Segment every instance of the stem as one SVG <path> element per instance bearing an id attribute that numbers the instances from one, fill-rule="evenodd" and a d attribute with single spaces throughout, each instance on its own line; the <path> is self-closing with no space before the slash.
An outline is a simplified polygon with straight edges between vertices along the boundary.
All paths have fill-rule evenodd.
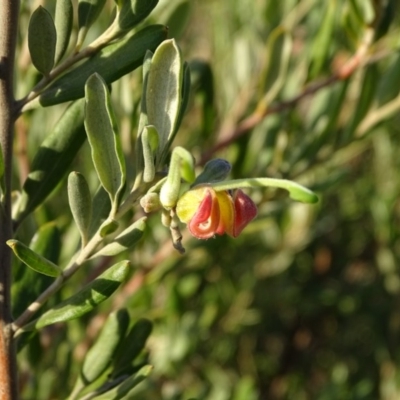
<path id="1" fill-rule="evenodd" d="M 0 9 L 0 139 L 3 155 L 5 169 L 4 174 L 4 192 L 1 200 L 0 215 L 0 372 L 0 398 L 4 400 L 18 399 L 17 386 L 16 358 L 10 326 L 12 321 L 11 310 L 11 249 L 6 245 L 6 241 L 12 238 L 11 197 L 11 186 L 13 145 L 13 133 L 15 120 L 14 103 L 13 76 L 19 6 L 19 0 L 3 0 Z"/>

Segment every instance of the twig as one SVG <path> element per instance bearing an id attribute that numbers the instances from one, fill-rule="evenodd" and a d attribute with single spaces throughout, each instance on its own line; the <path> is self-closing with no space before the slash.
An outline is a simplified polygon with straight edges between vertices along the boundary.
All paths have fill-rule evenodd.
<path id="1" fill-rule="evenodd" d="M 0 209 L 0 399 L 5 400 L 17 399 L 17 386 L 16 357 L 9 325 L 12 321 L 11 310 L 11 249 L 6 245 L 6 241 L 12 238 L 11 195 L 11 187 L 13 144 L 13 136 L 15 117 L 13 113 L 14 101 L 13 80 L 19 6 L 19 0 L 3 0 L 0 7 L 0 140 L 4 163 L 4 191 Z"/>

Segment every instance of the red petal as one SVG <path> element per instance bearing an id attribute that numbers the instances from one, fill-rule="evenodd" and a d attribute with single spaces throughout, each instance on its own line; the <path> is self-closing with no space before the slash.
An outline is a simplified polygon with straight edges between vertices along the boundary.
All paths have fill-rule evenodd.
<path id="1" fill-rule="evenodd" d="M 251 220 L 255 218 L 257 214 L 257 208 L 255 204 L 250 197 L 246 195 L 241 189 L 236 191 L 234 200 L 235 212 L 235 219 L 233 233 L 233 237 L 237 237 Z"/>
<path id="2" fill-rule="evenodd" d="M 199 239 L 206 239 L 210 238 L 214 236 L 219 223 L 220 215 L 220 211 L 216 194 L 213 190 L 207 190 L 204 198 L 201 202 L 198 209 L 188 224 L 188 227 L 192 235 Z"/>

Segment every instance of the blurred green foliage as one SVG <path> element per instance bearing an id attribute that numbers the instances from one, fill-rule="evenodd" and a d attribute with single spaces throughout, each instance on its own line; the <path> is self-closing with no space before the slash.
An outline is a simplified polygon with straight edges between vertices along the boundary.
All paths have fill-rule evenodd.
<path id="1" fill-rule="evenodd" d="M 128 398 L 177 400 L 336 399 L 396 399 L 400 397 L 400 274 L 400 127 L 400 18 L 397 0 L 287 0 L 277 1 L 231 0 L 184 0 L 172 2 L 161 0 L 149 22 L 169 24 L 170 37 L 175 37 L 191 67 L 192 89 L 190 104 L 175 142 L 193 151 L 197 159 L 222 140 L 226 140 L 241 120 L 260 107 L 264 110 L 286 102 L 304 92 L 308 84 L 333 76 L 362 44 L 371 25 L 375 28 L 374 39 L 366 57 L 366 64 L 354 72 L 348 80 L 332 82 L 288 107 L 279 108 L 216 154 L 233 164 L 233 178 L 264 176 L 293 179 L 320 193 L 321 200 L 317 206 L 293 203 L 282 193 L 255 190 L 250 194 L 259 207 L 259 214 L 238 239 L 220 237 L 204 242 L 184 236 L 186 255 L 180 256 L 171 246 L 169 232 L 160 223 L 158 214 L 151 216 L 145 238 L 132 254 L 122 255 L 131 259 L 135 270 L 127 284 L 110 300 L 100 305 L 100 311 L 66 325 L 56 325 L 44 330 L 19 353 L 23 399 L 66 399 L 78 375 L 82 358 L 99 333 L 105 318 L 114 308 L 127 307 L 133 320 L 146 317 L 155 323 L 145 350 L 137 360 L 139 368 L 148 358 L 155 370 Z M 79 235 L 67 205 L 66 185 L 62 185 L 20 228 L 18 238 L 28 243 L 42 223 L 50 223 L 53 248 L 45 250 L 54 262 L 67 260 L 79 245 Z M 112 85 L 112 96 L 126 156 L 128 177 L 134 174 L 133 150 L 141 91 L 141 73 L 137 70 Z M 36 148 L 51 129 L 63 107 L 51 113 L 40 111 L 24 115 L 18 124 L 17 148 L 28 148 L 28 154 L 17 150 L 15 180 L 23 180 Z M 89 148 L 85 143 L 72 168 L 84 172 L 93 194 L 98 184 L 90 160 Z M 94 261 L 72 279 L 78 286 L 110 264 L 109 258 Z M 24 58 L 24 46 L 21 42 L 19 92 L 37 78 Z M 22 6 L 22 22 L 31 12 L 28 1 Z M 104 12 L 94 28 L 94 32 L 108 22 Z M 59 296 L 64 299 L 73 293 L 67 284 Z M 134 207 L 131 215 L 142 216 L 141 209 Z M 16 297 L 25 295 L 17 284 Z M 375 21 L 373 5 L 379 12 Z"/>

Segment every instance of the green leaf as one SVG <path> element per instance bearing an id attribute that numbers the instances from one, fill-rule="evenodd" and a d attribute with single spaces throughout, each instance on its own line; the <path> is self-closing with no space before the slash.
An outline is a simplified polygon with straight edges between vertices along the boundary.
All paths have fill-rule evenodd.
<path id="1" fill-rule="evenodd" d="M 318 196 L 313 192 L 307 188 L 295 182 L 283 179 L 267 178 L 249 178 L 247 179 L 241 179 L 218 182 L 213 183 L 210 185 L 215 191 L 222 191 L 243 188 L 247 188 L 268 187 L 285 189 L 289 192 L 289 196 L 294 200 L 306 203 L 314 203 L 318 202 Z"/>
<path id="2" fill-rule="evenodd" d="M 108 317 L 95 343 L 88 351 L 84 360 L 81 372 L 81 377 L 84 383 L 87 384 L 95 381 L 106 369 L 111 363 L 114 354 L 118 346 L 124 337 L 129 324 L 129 314 L 126 309 L 122 309 L 111 313 Z"/>
<path id="3" fill-rule="evenodd" d="M 86 106 L 85 125 L 92 152 L 92 159 L 99 178 L 102 185 L 109 194 L 112 204 L 112 211 L 116 212 L 118 204 L 118 197 L 125 184 L 125 163 L 115 118 L 111 104 L 110 96 L 105 83 L 98 74 L 94 74 L 88 80 L 85 87 L 86 99 Z"/>
<path id="4" fill-rule="evenodd" d="M 64 113 L 54 128 L 53 132 L 47 136 L 36 154 L 32 163 L 31 170 L 24 184 L 21 199 L 16 217 L 16 221 L 20 222 L 39 205 L 44 201 L 65 175 L 72 161 L 85 140 L 86 136 L 83 122 L 84 114 L 84 102 L 81 100 L 71 105 Z"/>
<path id="5" fill-rule="evenodd" d="M 83 175 L 77 172 L 71 172 L 68 179 L 68 195 L 69 203 L 73 217 L 81 235 L 83 247 L 87 243 L 92 211 L 92 204 L 90 192 L 88 185 Z"/>
<path id="6" fill-rule="evenodd" d="M 158 4 L 158 0 L 119 0 L 118 3 L 119 7 L 118 22 L 118 26 L 121 31 L 127 31 L 131 29 L 147 17 L 156 6 Z"/>
<path id="7" fill-rule="evenodd" d="M 40 5 L 33 13 L 29 21 L 28 34 L 28 45 L 33 65 L 44 75 L 47 75 L 52 69 L 54 65 L 56 47 L 57 35 L 53 20 L 49 12 Z"/>
<path id="8" fill-rule="evenodd" d="M 113 241 L 113 242 L 107 245 L 102 249 L 90 258 L 94 258 L 100 256 L 113 256 L 118 254 L 133 247 L 143 236 L 146 225 L 146 217 L 143 217 L 130 226 L 117 236 Z"/>
<path id="9" fill-rule="evenodd" d="M 13 269 L 12 302 L 13 315 L 20 315 L 39 295 L 42 292 L 51 284 L 54 278 L 43 275 L 38 275 L 36 271 L 26 267 L 22 262 L 14 264 Z M 58 261 L 61 248 L 61 234 L 55 222 L 49 222 L 41 226 L 35 234 L 29 244 L 29 248 L 36 253 L 56 264 Z"/>
<path id="10" fill-rule="evenodd" d="M 12 249 L 16 257 L 17 257 L 26 265 L 33 270 L 37 272 L 47 276 L 56 277 L 60 275 L 61 271 L 59 267 L 50 261 L 43 257 L 38 254 L 22 243 L 17 240 L 12 239 L 7 241 L 7 245 Z"/>
<path id="11" fill-rule="evenodd" d="M 160 143 L 157 158 L 157 166 L 162 160 L 163 156 L 167 150 L 166 148 L 169 138 L 173 135 L 178 121 L 181 104 L 183 65 L 180 51 L 175 41 L 172 39 L 163 42 L 156 50 L 152 58 L 147 82 L 146 93 L 146 107 L 148 119 L 148 123 L 155 126 L 159 135 Z"/>
<path id="12" fill-rule="evenodd" d="M 144 162 L 144 167 L 143 178 L 144 182 L 152 182 L 154 178 L 155 174 L 155 154 L 159 144 L 159 136 L 157 131 L 155 127 L 150 125 L 144 127 L 141 135 L 142 141 L 143 156 Z"/>
<path id="13" fill-rule="evenodd" d="M 78 7 L 78 25 L 79 29 L 78 34 L 77 47 L 79 48 L 82 44 L 90 27 L 95 21 L 98 17 L 102 10 L 105 4 L 106 0 L 79 0 Z"/>
<path id="14" fill-rule="evenodd" d="M 39 329 L 52 324 L 60 322 L 67 321 L 78 318 L 94 309 L 99 304 L 109 298 L 126 278 L 128 275 L 131 267 L 129 261 L 124 260 L 111 267 L 77 293 L 58 304 L 46 312 L 42 316 L 23 327 L 24 331 Z"/>
<path id="15" fill-rule="evenodd" d="M 100 227 L 100 236 L 104 238 L 105 237 L 111 234 L 117 230 L 119 226 L 118 222 L 115 220 L 111 218 L 107 218 Z"/>
<path id="16" fill-rule="evenodd" d="M 152 331 L 152 322 L 147 319 L 140 319 L 135 323 L 122 343 L 119 351 L 115 358 L 114 369 L 111 375 L 113 378 L 132 373 L 134 362 L 136 358 L 144 348 L 146 342 Z"/>
<path id="17" fill-rule="evenodd" d="M 153 369 L 152 365 L 145 365 L 136 373 L 126 379 L 121 383 L 110 390 L 100 395 L 93 397 L 94 400 L 119 400 L 131 398 L 130 395 L 131 390 L 135 388 L 135 387 L 149 376 Z"/>
<path id="18" fill-rule="evenodd" d="M 311 49 L 311 65 L 310 70 L 309 79 L 315 78 L 320 72 L 322 68 L 326 62 L 331 47 L 333 30 L 335 25 L 335 20 L 337 9 L 337 2 L 334 0 L 329 0 L 327 5 L 325 14 L 322 19 L 318 32 L 316 32 L 314 41 L 313 41 Z"/>
<path id="19" fill-rule="evenodd" d="M 136 142 L 135 151 L 136 180 L 135 185 L 142 180 L 144 171 L 144 158 L 142 142 L 141 136 L 144 128 L 148 123 L 147 113 L 146 106 L 146 94 L 147 88 L 148 74 L 150 69 L 151 61 L 153 54 L 151 51 L 147 51 L 144 58 L 142 69 L 143 84 L 141 101 L 140 108 L 140 113 L 138 127 L 138 133 Z"/>
<path id="20" fill-rule="evenodd" d="M 97 231 L 103 222 L 104 223 L 106 221 L 110 213 L 111 207 L 110 199 L 108 194 L 100 184 L 99 187 L 93 198 L 92 207 L 93 210 L 96 210 L 96 212 L 92 214 L 91 222 L 89 230 L 89 237 L 92 237 Z"/>
<path id="21" fill-rule="evenodd" d="M 63 57 L 68 46 L 71 34 L 72 29 L 73 17 L 73 8 L 71 0 L 56 0 L 55 17 L 55 25 L 57 36 L 56 46 L 55 53 L 55 64 Z"/>
<path id="22" fill-rule="evenodd" d="M 107 83 L 111 83 L 140 66 L 147 50 L 153 50 L 167 37 L 167 27 L 160 25 L 151 25 L 128 37 L 104 48 L 93 56 L 88 59 L 53 82 L 39 97 L 39 101 L 42 106 L 48 106 L 78 99 L 84 96 L 84 86 L 86 81 L 92 74 L 96 72 L 101 75 Z"/>

